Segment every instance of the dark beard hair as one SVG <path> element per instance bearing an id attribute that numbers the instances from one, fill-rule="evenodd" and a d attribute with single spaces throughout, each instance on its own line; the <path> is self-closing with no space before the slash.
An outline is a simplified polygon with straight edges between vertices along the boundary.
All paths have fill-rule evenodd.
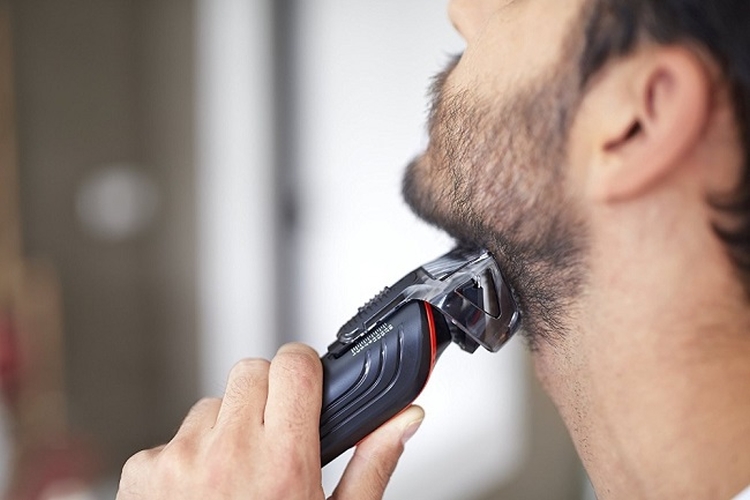
<path id="1" fill-rule="evenodd" d="M 581 294 L 586 277 L 584 261 L 587 246 L 587 230 L 575 204 L 566 194 L 563 161 L 566 156 L 566 144 L 573 114 L 579 100 L 579 88 L 573 72 L 564 72 L 559 68 L 498 106 L 479 105 L 466 90 L 450 95 L 445 91 L 448 76 L 457 63 L 457 58 L 436 78 L 432 88 L 433 104 L 429 121 L 431 143 L 426 154 L 409 164 L 403 183 L 403 197 L 418 216 L 449 233 L 461 244 L 481 246 L 491 251 L 500 264 L 507 280 L 516 293 L 522 315 L 522 330 L 531 348 L 536 349 L 542 339 L 553 344 L 566 335 L 573 304 Z M 430 162 L 435 174 L 446 168 L 450 182 L 435 181 L 439 175 L 419 176 L 422 161 Z"/>

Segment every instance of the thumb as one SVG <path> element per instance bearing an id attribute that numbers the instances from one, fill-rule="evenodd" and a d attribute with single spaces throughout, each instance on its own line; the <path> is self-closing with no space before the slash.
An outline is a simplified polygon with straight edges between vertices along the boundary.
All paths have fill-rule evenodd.
<path id="1" fill-rule="evenodd" d="M 403 452 L 406 441 L 412 437 L 419 427 L 424 417 L 424 410 L 418 406 L 411 406 L 375 431 L 359 443 L 352 458 L 348 464 L 344 473 L 330 500 L 346 500 L 350 499 L 365 500 L 377 500 L 382 498 L 387 485 Z"/>

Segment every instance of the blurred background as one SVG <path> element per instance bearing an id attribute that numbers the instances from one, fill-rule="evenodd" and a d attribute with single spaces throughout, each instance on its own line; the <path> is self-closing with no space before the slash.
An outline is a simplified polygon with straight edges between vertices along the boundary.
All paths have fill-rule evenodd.
<path id="1" fill-rule="evenodd" d="M 368 298 L 412 269 L 450 249 L 450 239 L 415 219 L 400 199 L 400 180 L 405 165 L 424 145 L 429 80 L 464 46 L 447 21 L 445 2 L 427 0 L 0 0 L 0 431 L 0 488 L 7 498 L 113 498 L 121 465 L 132 453 L 168 440 L 193 402 L 203 395 L 221 395 L 227 371 L 241 357 L 270 357 L 281 343 L 301 339 L 323 352 L 339 328 Z M 453 347 L 444 355 L 420 401 L 428 415 L 409 447 L 385 497 L 392 499 L 578 499 L 591 497 L 578 459 L 554 409 L 535 382 L 523 344 L 517 339 L 495 356 L 481 351 L 471 356 Z M 324 469 L 326 488 L 331 492 L 347 456 Z"/>

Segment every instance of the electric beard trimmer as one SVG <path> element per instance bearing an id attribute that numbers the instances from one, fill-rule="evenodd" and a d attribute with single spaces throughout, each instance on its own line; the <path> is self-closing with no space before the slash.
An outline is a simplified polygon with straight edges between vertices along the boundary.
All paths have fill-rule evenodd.
<path id="1" fill-rule="evenodd" d="M 520 326 L 520 314 L 514 297 L 493 257 L 486 251 L 460 247 L 418 268 L 379 294 L 359 310 L 357 314 L 339 330 L 337 338 L 322 358 L 324 373 L 323 401 L 320 428 L 322 466 L 326 465 L 411 404 L 423 389 L 439 356 L 452 341 L 472 354 L 479 346 L 496 353 L 513 335 Z"/>

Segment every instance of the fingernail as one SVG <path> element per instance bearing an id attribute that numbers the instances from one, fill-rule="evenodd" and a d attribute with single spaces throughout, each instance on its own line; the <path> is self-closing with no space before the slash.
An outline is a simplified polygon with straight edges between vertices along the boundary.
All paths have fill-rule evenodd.
<path id="1" fill-rule="evenodd" d="M 418 420 L 414 421 L 407 426 L 404 431 L 401 438 L 401 442 L 405 445 L 415 434 L 421 425 L 423 420 L 422 418 Z"/>

